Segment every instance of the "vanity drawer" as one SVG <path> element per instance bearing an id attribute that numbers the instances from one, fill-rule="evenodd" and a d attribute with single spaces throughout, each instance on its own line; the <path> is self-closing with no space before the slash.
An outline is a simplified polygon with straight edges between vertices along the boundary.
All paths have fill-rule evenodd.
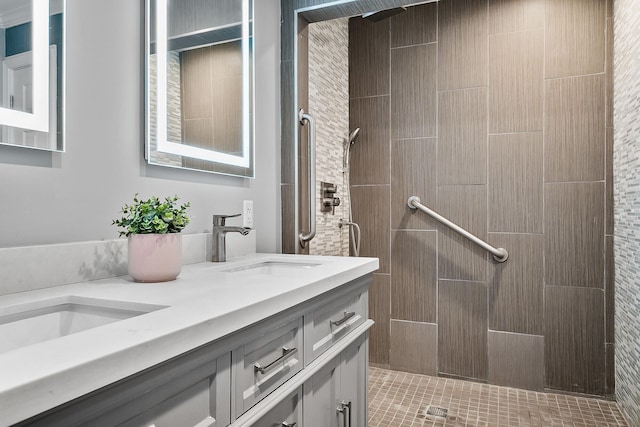
<path id="1" fill-rule="evenodd" d="M 350 331 L 365 321 L 367 317 L 367 296 L 366 292 L 360 291 L 361 292 L 347 294 L 339 297 L 317 308 L 307 315 L 305 319 L 305 364 L 308 364 L 339 340 Z"/>
<path id="2" fill-rule="evenodd" d="M 303 340 L 303 318 L 299 317 L 279 327 L 271 328 L 267 325 L 261 326 L 260 330 L 267 332 L 263 335 L 259 336 L 232 351 L 234 371 L 235 393 L 235 416 L 239 416 L 302 369 L 303 365 L 303 356 L 302 352 Z"/>

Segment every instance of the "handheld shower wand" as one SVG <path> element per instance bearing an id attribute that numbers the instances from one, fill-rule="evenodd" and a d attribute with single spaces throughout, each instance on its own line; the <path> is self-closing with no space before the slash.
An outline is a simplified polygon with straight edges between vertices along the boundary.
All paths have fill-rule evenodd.
<path id="1" fill-rule="evenodd" d="M 344 139 L 343 173 L 345 174 L 345 186 L 347 190 L 349 202 L 348 219 L 344 224 L 350 226 L 350 239 L 353 243 L 354 255 L 359 257 L 360 247 L 361 235 L 359 226 L 353 222 L 351 197 L 350 182 L 350 147 L 356 142 L 361 128 L 357 128 L 349 134 L 348 138 Z M 354 233 L 354 232 L 355 227 L 358 232 L 357 240 Z"/>

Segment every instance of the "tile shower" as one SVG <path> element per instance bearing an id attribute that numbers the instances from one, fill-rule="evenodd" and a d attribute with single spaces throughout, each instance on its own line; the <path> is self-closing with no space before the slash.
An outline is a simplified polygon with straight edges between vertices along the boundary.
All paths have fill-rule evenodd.
<path id="1" fill-rule="evenodd" d="M 377 322 L 371 337 L 371 363 L 410 372 L 472 379 L 534 390 L 553 389 L 607 396 L 613 392 L 613 320 L 611 255 L 612 239 L 611 109 L 612 14 L 604 1 L 499 1 L 453 0 L 410 7 L 408 11 L 376 23 L 359 18 L 311 25 L 301 33 L 309 45 L 309 108 L 313 110 L 318 61 L 338 69 L 345 63 L 333 48 L 313 60 L 313 41 L 322 26 L 335 37 L 348 26 L 349 74 L 349 125 L 331 138 L 338 147 L 349 129 L 362 128 L 358 145 L 353 147 L 351 174 L 353 216 L 363 229 L 362 255 L 380 257 L 380 270 L 375 274 L 371 294 L 372 318 Z M 486 253 L 419 212 L 410 211 L 405 202 L 412 195 L 490 243 L 510 250 L 509 262 L 494 264 Z M 338 160 L 318 155 L 318 170 L 338 167 Z"/>

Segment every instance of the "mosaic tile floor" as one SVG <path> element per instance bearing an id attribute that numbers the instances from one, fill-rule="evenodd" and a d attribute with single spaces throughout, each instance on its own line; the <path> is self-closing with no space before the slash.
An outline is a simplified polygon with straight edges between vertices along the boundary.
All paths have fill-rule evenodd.
<path id="1" fill-rule="evenodd" d="M 513 427 L 526 426 L 570 426 L 589 427 L 628 426 L 615 402 L 560 394 L 543 393 L 445 378 L 440 378 L 370 367 L 368 391 L 369 395 L 368 414 L 368 427 L 461 426 Z M 432 415 L 426 412 L 438 412 L 439 407 L 447 410 L 446 416 Z"/>

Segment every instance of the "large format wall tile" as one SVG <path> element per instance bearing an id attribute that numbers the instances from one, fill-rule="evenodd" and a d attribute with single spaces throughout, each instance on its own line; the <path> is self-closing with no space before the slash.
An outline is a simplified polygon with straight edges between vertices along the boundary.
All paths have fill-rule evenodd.
<path id="1" fill-rule="evenodd" d="M 351 99 L 349 117 L 350 129 L 361 128 L 356 142 L 351 148 L 350 171 L 350 181 L 352 185 L 389 184 L 389 96 Z"/>
<path id="2" fill-rule="evenodd" d="M 391 270 L 392 275 L 391 282 L 392 291 L 391 302 L 391 318 L 398 319 L 425 322 L 436 322 L 437 275 L 436 238 L 436 231 L 392 231 Z"/>
<path id="3" fill-rule="evenodd" d="M 293 84 L 283 84 L 281 87 L 281 184 L 294 184 L 295 166 L 295 136 L 297 119 L 295 121 L 294 89 Z M 294 66 L 292 61 L 287 61 L 280 64 L 280 71 L 281 81 L 288 81 L 293 82 Z"/>
<path id="4" fill-rule="evenodd" d="M 367 257 L 379 257 L 379 273 L 389 273 L 390 244 L 389 225 L 389 210 L 390 188 L 387 184 L 383 186 L 359 186 L 351 187 L 351 196 L 353 215 L 353 220 L 360 225 L 362 233 L 360 256 Z"/>
<path id="5" fill-rule="evenodd" d="M 465 88 L 483 86 L 487 84 L 487 46 L 488 24 L 487 13 L 488 0 L 449 0 L 438 3 L 439 22 L 438 27 L 438 78 L 439 90 Z"/>
<path id="6" fill-rule="evenodd" d="M 543 203 L 543 136 L 542 132 L 496 135 L 489 135 L 488 223 L 489 231 L 531 233 L 542 233 Z"/>
<path id="7" fill-rule="evenodd" d="M 487 252 L 479 246 L 445 226 L 439 226 L 438 257 L 438 272 L 439 278 L 462 280 L 486 281 Z M 486 224 L 487 204 L 486 186 L 443 186 L 438 188 L 438 206 L 435 210 L 442 215 L 482 239 L 486 239 Z"/>
<path id="8" fill-rule="evenodd" d="M 544 33 L 542 29 L 535 29 L 526 31 L 489 36 L 489 133 L 500 133 L 543 130 L 543 105 L 544 79 L 543 75 L 544 55 Z"/>
<path id="9" fill-rule="evenodd" d="M 182 99 L 182 107 L 183 119 L 191 119 L 210 118 L 212 111 L 211 96 L 193 96 L 201 93 L 212 94 L 211 63 L 211 56 L 208 50 L 204 49 L 196 49 L 185 52 L 181 57 L 181 74 L 182 90 L 183 94 Z"/>
<path id="10" fill-rule="evenodd" d="M 615 396 L 615 369 L 616 371 L 615 362 L 615 344 L 605 344 L 606 362 L 606 371 L 605 376 L 606 390 L 605 392 L 606 394 Z"/>
<path id="11" fill-rule="evenodd" d="M 489 364 L 488 379 L 491 384 L 501 385 L 539 391 L 543 391 L 544 387 L 544 336 L 528 335 L 489 331 L 488 336 L 488 356 Z"/>
<path id="12" fill-rule="evenodd" d="M 600 73 L 604 72 L 605 27 L 606 2 L 602 0 L 547 0 L 545 13 L 546 21 L 545 31 L 546 49 L 545 61 L 546 67 L 545 77 L 550 78 Z"/>
<path id="13" fill-rule="evenodd" d="M 535 28 L 544 28 L 544 0 L 489 0 L 489 34 L 495 34 L 525 30 Z"/>
<path id="14" fill-rule="evenodd" d="M 604 179 L 605 109 L 605 80 L 603 74 L 580 77 L 547 80 L 545 86 L 545 182 L 574 181 L 600 181 Z"/>
<path id="15" fill-rule="evenodd" d="M 545 284 L 553 285 L 603 288 L 604 284 L 604 232 L 604 185 L 601 181 L 591 183 L 565 183 L 545 184 Z"/>
<path id="16" fill-rule="evenodd" d="M 487 289 L 485 284 L 479 283 L 439 280 L 438 307 L 438 352 L 439 372 L 468 378 L 487 379 L 487 335 L 488 331 L 487 318 Z"/>
<path id="17" fill-rule="evenodd" d="M 385 20 L 378 23 L 373 23 L 360 18 L 349 19 L 349 80 L 350 98 L 362 97 L 389 94 L 389 21 Z"/>
<path id="18" fill-rule="evenodd" d="M 551 286 L 545 286 L 545 350 L 546 386 L 551 388 L 590 394 L 603 394 L 605 386 L 605 352 L 604 329 L 604 292 L 599 289 Z"/>
<path id="19" fill-rule="evenodd" d="M 606 117 L 606 127 L 614 127 L 613 119 L 614 115 L 613 107 L 614 101 L 614 42 L 613 17 L 606 19 L 606 45 L 605 68 L 605 77 Z"/>
<path id="20" fill-rule="evenodd" d="M 406 12 L 395 15 L 390 18 L 391 48 L 415 45 L 435 42 L 437 38 L 437 3 L 433 2 L 408 8 Z"/>
<path id="21" fill-rule="evenodd" d="M 437 53 L 435 44 L 428 44 L 408 47 L 391 49 L 391 134 L 393 139 L 428 137 L 433 137 L 437 136 L 436 127 L 436 73 Z"/>
<path id="22" fill-rule="evenodd" d="M 487 130 L 487 88 L 475 88 L 463 90 L 440 92 L 438 103 L 438 185 L 457 184 L 486 184 Z"/>
<path id="23" fill-rule="evenodd" d="M 542 235 L 530 234 L 500 234 L 488 233 L 488 240 L 493 246 L 505 248 L 510 253 L 507 261 L 503 263 L 492 263 L 490 268 L 489 289 L 489 327 L 493 330 L 539 335 L 543 335 L 543 255 L 544 239 Z"/>
<path id="24" fill-rule="evenodd" d="M 370 344 L 370 361 L 373 363 L 388 365 L 389 361 L 390 337 L 390 301 L 391 297 L 390 278 L 389 274 L 374 274 L 372 283 L 369 292 L 369 317 L 376 322 L 372 327 L 369 334 Z"/>
<path id="25" fill-rule="evenodd" d="M 435 221 L 423 213 L 408 207 L 407 201 L 410 196 L 418 196 L 426 206 L 434 206 L 437 200 L 436 179 L 437 162 L 436 157 L 436 138 L 414 139 L 393 141 L 391 152 L 391 229 L 435 229 Z"/>
<path id="26" fill-rule="evenodd" d="M 391 320 L 391 339 L 390 364 L 392 369 L 435 376 L 438 372 L 438 356 L 437 352 L 438 332 L 438 327 L 434 324 Z"/>
<path id="27" fill-rule="evenodd" d="M 295 253 L 297 241 L 295 233 L 295 187 L 291 184 L 282 184 L 281 189 L 282 238 L 282 253 L 289 254 L 293 254 Z"/>

